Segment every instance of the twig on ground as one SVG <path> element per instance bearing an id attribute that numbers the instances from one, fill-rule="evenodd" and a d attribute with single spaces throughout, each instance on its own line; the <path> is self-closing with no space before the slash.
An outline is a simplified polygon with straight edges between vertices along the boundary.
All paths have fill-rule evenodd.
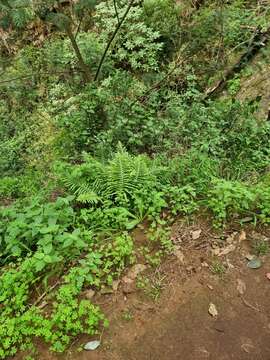
<path id="1" fill-rule="evenodd" d="M 32 305 L 33 306 L 37 306 L 46 295 L 53 290 L 59 285 L 60 285 L 60 283 L 62 282 L 58 281 L 57 282 L 44 292 Z"/>
<path id="2" fill-rule="evenodd" d="M 254 306 L 251 304 L 245 299 L 243 298 L 245 297 L 241 297 L 242 300 L 244 304 L 245 305 L 250 308 L 258 312 L 260 312 L 260 309 L 259 308 Z"/>

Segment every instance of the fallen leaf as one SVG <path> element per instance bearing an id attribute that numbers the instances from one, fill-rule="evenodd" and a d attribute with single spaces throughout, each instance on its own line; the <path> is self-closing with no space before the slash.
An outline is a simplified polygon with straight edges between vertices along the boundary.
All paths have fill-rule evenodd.
<path id="1" fill-rule="evenodd" d="M 211 290 L 213 290 L 213 286 L 209 284 L 207 284 L 207 287 Z"/>
<path id="2" fill-rule="evenodd" d="M 232 244 L 235 240 L 235 238 L 237 234 L 237 232 L 233 232 L 230 236 L 227 237 L 226 241 L 228 244 Z"/>
<path id="3" fill-rule="evenodd" d="M 214 255 L 219 256 L 217 257 L 228 255 L 228 254 L 236 249 L 236 246 L 232 244 L 231 244 L 226 247 L 221 249 L 219 248 L 215 249 L 212 251 Z"/>
<path id="4" fill-rule="evenodd" d="M 246 239 L 246 232 L 243 230 L 242 230 L 239 235 L 239 239 L 238 237 L 239 242 L 245 241 Z"/>
<path id="5" fill-rule="evenodd" d="M 182 264 L 184 264 L 185 260 L 184 262 L 185 257 L 182 251 L 178 249 L 175 249 L 173 253 Z"/>
<path id="6" fill-rule="evenodd" d="M 242 295 L 245 293 L 246 289 L 246 285 L 241 279 L 237 279 L 237 291 Z"/>
<path id="7" fill-rule="evenodd" d="M 262 234 L 255 231 L 252 231 L 251 236 L 253 240 L 258 241 L 268 241 L 269 239 L 269 238 Z"/>
<path id="8" fill-rule="evenodd" d="M 229 254 L 229 253 L 234 251 L 236 248 L 236 246 L 232 244 L 230 244 L 230 245 L 223 249 L 222 250 L 218 256 L 223 256 Z"/>
<path id="9" fill-rule="evenodd" d="M 200 235 L 201 235 L 202 231 L 200 228 L 199 230 L 193 231 L 191 233 L 192 239 L 195 240 L 199 239 Z"/>
<path id="10" fill-rule="evenodd" d="M 247 265 L 249 268 L 253 269 L 257 269 L 261 267 L 262 265 L 262 263 L 260 259 L 256 258 L 253 258 L 255 259 L 250 260 Z"/>
<path id="11" fill-rule="evenodd" d="M 135 280 L 140 273 L 144 271 L 147 267 L 146 265 L 142 264 L 137 264 L 133 266 L 129 271 L 127 275 L 128 278 Z"/>
<path id="12" fill-rule="evenodd" d="M 242 218 L 240 221 L 243 223 L 250 222 L 254 220 L 253 217 L 244 217 L 246 218 Z"/>
<path id="13" fill-rule="evenodd" d="M 200 356 L 199 354 L 200 359 L 208 359 L 210 358 L 210 354 L 207 350 L 203 348 L 199 348 L 198 350 L 194 350 L 200 354 Z"/>
<path id="14" fill-rule="evenodd" d="M 122 282 L 126 284 L 129 284 L 134 283 L 134 279 L 129 278 L 128 276 L 124 276 L 122 279 Z"/>
<path id="15" fill-rule="evenodd" d="M 112 287 L 113 291 L 117 291 L 118 289 L 118 285 L 119 287 L 120 280 L 114 280 L 112 284 Z"/>
<path id="16" fill-rule="evenodd" d="M 85 297 L 89 300 L 93 298 L 95 294 L 95 291 L 91 289 L 87 290 L 85 292 Z"/>
<path id="17" fill-rule="evenodd" d="M 234 269 L 235 267 L 230 261 L 229 259 L 226 259 L 226 262 L 229 269 Z"/>
<path id="18" fill-rule="evenodd" d="M 97 349 L 100 345 L 101 344 L 100 341 L 96 340 L 95 341 L 91 341 L 87 343 L 84 345 L 84 349 L 90 351 L 88 350 L 92 350 L 92 351 Z"/>
<path id="19" fill-rule="evenodd" d="M 250 353 L 255 348 L 254 345 L 250 344 L 242 344 L 241 347 L 246 353 Z"/>
<path id="20" fill-rule="evenodd" d="M 251 254 L 247 254 L 246 253 L 245 258 L 250 261 L 254 259 L 255 257 L 255 256 Z"/>
<path id="21" fill-rule="evenodd" d="M 208 311 L 211 316 L 216 317 L 218 314 L 217 308 L 216 308 L 215 304 L 211 303 L 210 302 Z"/>

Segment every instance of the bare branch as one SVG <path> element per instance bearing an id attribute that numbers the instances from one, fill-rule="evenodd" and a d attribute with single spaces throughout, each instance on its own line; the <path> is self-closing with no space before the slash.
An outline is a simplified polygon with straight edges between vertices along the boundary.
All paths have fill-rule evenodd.
<path id="1" fill-rule="evenodd" d="M 117 7 L 116 0 L 113 0 L 115 12 L 118 22 L 119 25 L 120 21 L 120 20 Z"/>
<path id="2" fill-rule="evenodd" d="M 122 18 L 116 27 L 108 43 L 101 59 L 95 76 L 94 81 L 97 81 L 98 77 L 104 61 L 106 57 L 108 51 L 112 43 L 121 27 L 127 16 L 135 0 L 131 0 Z"/>

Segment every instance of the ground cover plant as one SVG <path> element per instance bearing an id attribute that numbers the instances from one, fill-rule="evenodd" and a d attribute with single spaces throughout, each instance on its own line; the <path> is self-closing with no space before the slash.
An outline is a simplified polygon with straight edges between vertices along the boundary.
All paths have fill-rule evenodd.
<path id="1" fill-rule="evenodd" d="M 170 239 L 170 227 L 177 217 L 207 213 L 216 228 L 221 228 L 232 219 L 238 222 L 247 217 L 255 224 L 266 226 L 270 221 L 270 122 L 255 115 L 260 104 L 258 99 L 239 100 L 236 96 L 242 73 L 229 80 L 227 92 L 215 97 L 209 96 L 209 88 L 243 54 L 249 53 L 268 31 L 267 26 L 270 14 L 269 5 L 259 1 L 201 1 L 144 0 L 14 1 L 1 0 L 0 5 L 1 38 L 0 92 L 0 358 L 4 359 L 21 351 L 37 358 L 35 340 L 46 342 L 52 351 L 64 352 L 79 334 L 97 335 L 109 324 L 100 308 L 83 295 L 86 289 L 97 291 L 111 288 L 128 266 L 136 263 L 139 254 L 133 239 L 133 230 L 143 222 L 149 225 L 149 248 L 143 251 L 145 260 L 154 267 L 173 249 Z M 262 245 L 255 244 L 257 254 L 269 251 Z M 151 246 L 156 249 L 155 257 L 149 254 Z"/>

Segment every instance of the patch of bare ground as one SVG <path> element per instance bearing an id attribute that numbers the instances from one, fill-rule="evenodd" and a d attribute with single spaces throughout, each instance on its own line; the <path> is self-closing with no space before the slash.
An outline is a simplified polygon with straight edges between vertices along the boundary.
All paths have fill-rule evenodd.
<path id="1" fill-rule="evenodd" d="M 199 360 L 203 359 L 218 360 L 270 360 L 270 354 L 270 282 L 266 275 L 270 272 L 270 255 L 260 256 L 263 265 L 258 269 L 251 269 L 246 265 L 253 251 L 253 244 L 257 241 L 269 242 L 270 236 L 270 228 L 255 228 L 251 225 L 240 228 L 232 225 L 225 230 L 217 232 L 205 221 L 198 220 L 189 224 L 185 221 L 180 221 L 175 224 L 171 235 L 176 249 L 157 269 L 141 267 L 127 271 L 125 277 L 136 277 L 134 283 L 138 285 L 126 292 L 124 278 L 115 287 L 115 293 L 106 295 L 96 294 L 93 298 L 93 302 L 100 305 L 110 321 L 110 327 L 104 331 L 100 337 L 102 345 L 95 351 L 77 351 L 79 345 L 99 337 L 80 336 L 76 340 L 64 355 L 51 355 L 44 347 L 40 348 L 40 360 L 89 360 Z M 134 234 L 138 244 L 142 245 L 145 240 L 144 229 L 137 229 Z"/>

